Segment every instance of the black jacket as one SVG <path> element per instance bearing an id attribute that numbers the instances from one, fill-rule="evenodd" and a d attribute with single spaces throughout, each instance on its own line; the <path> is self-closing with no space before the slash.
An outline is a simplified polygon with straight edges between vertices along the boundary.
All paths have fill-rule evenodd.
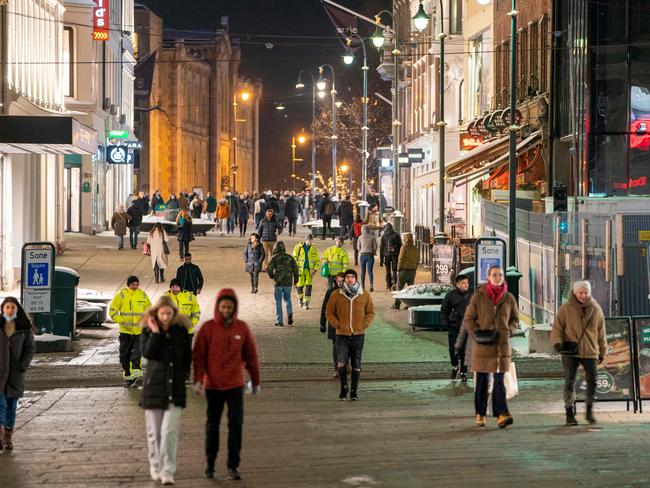
<path id="1" fill-rule="evenodd" d="M 284 212 L 286 217 L 290 219 L 297 219 L 300 213 L 301 207 L 300 201 L 296 196 L 291 196 L 286 199 L 285 204 Z"/>
<path id="2" fill-rule="evenodd" d="M 239 219 L 245 221 L 247 221 L 249 217 L 250 211 L 249 205 L 247 201 L 242 199 L 239 199 L 237 205 L 237 214 Z"/>
<path id="3" fill-rule="evenodd" d="M 143 377 L 144 381 L 139 405 L 145 409 L 166 409 L 169 403 L 182 408 L 186 406 L 186 391 L 185 380 L 189 378 L 192 354 L 191 343 L 187 327 L 183 322 L 172 324 L 167 332 L 161 331 L 157 334 L 152 333 L 148 327 L 144 326 L 140 338 L 143 357 L 147 359 L 147 362 Z"/>
<path id="4" fill-rule="evenodd" d="M 140 226 L 142 224 L 143 216 L 143 212 L 141 206 L 137 204 L 137 200 L 129 207 L 127 211 L 127 215 L 129 215 L 129 226 L 132 227 Z"/>
<path id="5" fill-rule="evenodd" d="M 337 284 L 327 290 L 322 304 L 320 320 L 320 329 L 323 333 L 327 325 L 327 335 L 328 339 L 332 340 L 336 340 L 336 331 L 334 327 L 327 321 L 326 316 L 326 310 L 327 304 L 332 294 L 336 291 L 340 289 Z"/>
<path id="6" fill-rule="evenodd" d="M 200 268 L 191 262 L 190 264 L 183 264 L 177 268 L 176 279 L 180 280 L 183 290 L 190 291 L 196 295 L 198 289 L 199 290 L 203 288 L 204 280 Z"/>
<path id="7" fill-rule="evenodd" d="M 446 295 L 441 305 L 441 310 L 440 312 L 442 324 L 449 328 L 460 329 L 462 325 L 464 316 L 472 294 L 469 291 L 463 294 L 456 288 Z"/>
<path id="8" fill-rule="evenodd" d="M 23 396 L 25 387 L 26 376 L 26 372 L 33 358 L 35 351 L 35 342 L 30 322 L 27 320 L 15 319 L 15 331 L 9 339 L 4 330 L 6 322 L 4 316 L 0 315 L 0 394 L 4 394 L 10 398 L 18 398 Z"/>
<path id="9" fill-rule="evenodd" d="M 353 208 L 352 203 L 344 199 L 340 204 L 337 210 L 337 214 L 339 217 L 340 225 L 351 225 L 354 219 Z"/>
<path id="10" fill-rule="evenodd" d="M 245 272 L 251 273 L 252 272 L 261 272 L 262 264 L 265 258 L 265 252 L 262 244 L 260 243 L 253 248 L 252 244 L 248 242 L 243 254 L 244 258 L 245 266 Z"/>
<path id="11" fill-rule="evenodd" d="M 180 242 L 190 242 L 194 239 L 193 232 L 193 224 L 191 220 L 186 218 L 184 224 L 179 224 L 177 228 L 177 240 Z"/>
<path id="12" fill-rule="evenodd" d="M 275 215 L 278 215 L 280 211 L 280 207 L 278 199 L 274 196 L 273 196 L 271 197 L 270 197 L 267 203 L 269 208 L 273 210 Z"/>
<path id="13" fill-rule="evenodd" d="M 330 197 L 324 197 L 320 203 L 319 210 L 321 217 L 329 217 L 331 218 L 336 212 L 336 207 Z M 331 214 L 326 211 L 329 203 L 333 204 L 330 206 Z"/>
<path id="14" fill-rule="evenodd" d="M 382 236 L 380 246 L 380 259 L 383 263 L 384 258 L 388 256 L 395 257 L 399 256 L 400 250 L 402 246 L 401 236 L 393 230 L 391 225 L 391 228 L 387 228 Z"/>

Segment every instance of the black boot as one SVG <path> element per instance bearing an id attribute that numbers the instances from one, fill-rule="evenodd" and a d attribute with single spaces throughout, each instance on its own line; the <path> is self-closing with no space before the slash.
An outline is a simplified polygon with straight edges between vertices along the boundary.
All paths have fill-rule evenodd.
<path id="1" fill-rule="evenodd" d="M 566 412 L 566 421 L 565 425 L 568 426 L 574 426 L 578 425 L 578 422 L 575 416 L 574 410 L 573 407 L 567 407 L 569 408 L 565 408 Z"/>
<path id="2" fill-rule="evenodd" d="M 595 424 L 596 420 L 593 414 L 593 405 L 587 405 L 586 408 L 586 414 L 585 419 L 591 424 Z"/>
<path id="3" fill-rule="evenodd" d="M 351 373 L 351 382 L 350 399 L 353 401 L 358 401 L 359 399 L 358 395 L 357 394 L 358 385 L 360 377 L 360 371 L 353 369 Z"/>
<path id="4" fill-rule="evenodd" d="M 154 268 L 154 274 L 155 282 L 156 284 L 160 283 L 159 275 L 159 271 L 158 268 Z"/>
<path id="5" fill-rule="evenodd" d="M 161 268 L 159 271 L 159 274 L 160 282 L 163 283 L 165 282 L 164 271 L 165 270 Z"/>
<path id="6" fill-rule="evenodd" d="M 348 392 L 347 375 L 347 367 L 339 367 L 338 369 L 341 388 L 339 398 L 340 401 L 345 401 L 347 397 Z"/>

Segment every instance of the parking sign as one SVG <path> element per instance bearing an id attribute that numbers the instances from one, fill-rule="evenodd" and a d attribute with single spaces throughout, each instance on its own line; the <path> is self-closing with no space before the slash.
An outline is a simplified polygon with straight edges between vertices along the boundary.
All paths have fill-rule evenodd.
<path id="1" fill-rule="evenodd" d="M 54 245 L 50 243 L 28 243 L 23 246 L 22 253 L 22 269 L 21 292 L 23 306 L 26 312 L 31 313 L 47 313 L 51 312 L 51 304 L 53 272 L 54 267 L 55 251 Z"/>

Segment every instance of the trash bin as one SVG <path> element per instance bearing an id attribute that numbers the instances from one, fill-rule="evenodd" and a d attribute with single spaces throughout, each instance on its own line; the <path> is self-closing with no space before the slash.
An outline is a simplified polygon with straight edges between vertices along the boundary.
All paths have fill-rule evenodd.
<path id="1" fill-rule="evenodd" d="M 77 292 L 80 276 L 76 271 L 70 268 L 59 266 L 55 267 L 53 284 L 54 288 L 54 301 L 52 305 L 52 313 L 48 314 L 44 313 L 34 314 L 35 324 L 38 329 L 42 332 L 51 331 L 53 335 L 63 336 L 73 339 L 76 333 L 76 323 L 77 303 L 76 305 Z"/>

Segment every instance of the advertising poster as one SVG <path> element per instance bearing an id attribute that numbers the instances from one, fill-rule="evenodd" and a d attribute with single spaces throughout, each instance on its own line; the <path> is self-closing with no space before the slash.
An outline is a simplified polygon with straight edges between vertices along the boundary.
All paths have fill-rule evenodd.
<path id="1" fill-rule="evenodd" d="M 454 285 L 452 280 L 455 275 L 455 247 L 452 245 L 434 245 L 432 248 L 432 282 L 437 284 Z"/>
<path id="2" fill-rule="evenodd" d="M 638 317 L 633 319 L 636 332 L 638 355 L 638 363 L 640 395 L 640 399 L 650 399 L 650 317 Z"/>

